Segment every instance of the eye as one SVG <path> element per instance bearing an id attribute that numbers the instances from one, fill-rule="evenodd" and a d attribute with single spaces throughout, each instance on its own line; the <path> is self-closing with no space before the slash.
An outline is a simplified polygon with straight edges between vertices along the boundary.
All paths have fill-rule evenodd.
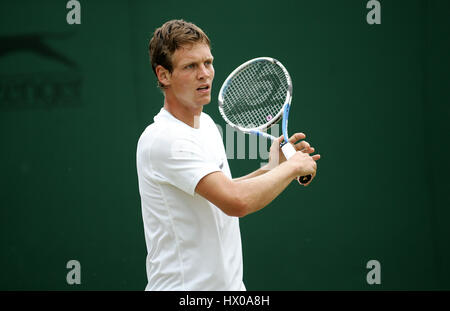
<path id="1" fill-rule="evenodd" d="M 185 65 L 185 69 L 193 69 L 195 66 L 195 64 L 190 64 L 186 66 Z"/>
<path id="2" fill-rule="evenodd" d="M 212 61 L 207 61 L 206 60 L 205 65 L 208 66 L 212 65 Z"/>

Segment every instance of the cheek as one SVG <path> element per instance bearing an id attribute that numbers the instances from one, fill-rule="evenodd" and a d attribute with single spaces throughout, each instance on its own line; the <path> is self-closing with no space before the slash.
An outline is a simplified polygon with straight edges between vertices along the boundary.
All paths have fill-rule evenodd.
<path id="1" fill-rule="evenodd" d="M 178 89 L 182 89 L 186 87 L 188 83 L 188 79 L 189 80 L 187 76 L 183 74 L 178 74 L 174 80 L 174 86 Z"/>

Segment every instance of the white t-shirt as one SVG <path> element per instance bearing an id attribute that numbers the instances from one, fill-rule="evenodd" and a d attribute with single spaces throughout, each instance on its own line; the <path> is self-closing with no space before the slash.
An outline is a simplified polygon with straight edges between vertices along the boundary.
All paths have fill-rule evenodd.
<path id="1" fill-rule="evenodd" d="M 154 118 L 154 122 L 145 129 L 139 140 L 137 148 L 137 170 L 147 252 L 146 266 L 148 282 L 145 290 L 244 290 L 241 238 L 238 217 L 229 217 L 217 207 L 195 192 L 196 185 L 207 174 L 220 170 L 231 179 L 231 175 L 221 136 L 215 123 L 207 114 L 201 112 L 199 129 L 195 129 L 177 119 L 163 108 Z"/>

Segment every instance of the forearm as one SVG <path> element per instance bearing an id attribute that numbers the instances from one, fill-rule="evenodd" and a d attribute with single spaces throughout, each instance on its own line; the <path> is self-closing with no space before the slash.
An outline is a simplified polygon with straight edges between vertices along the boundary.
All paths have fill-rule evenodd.
<path id="1" fill-rule="evenodd" d="M 242 200 L 242 205 L 245 209 L 243 216 L 257 211 L 265 207 L 272 201 L 288 186 L 295 176 L 292 175 L 293 170 L 286 161 L 270 171 L 264 171 L 260 174 L 247 179 L 234 180 L 238 193 Z M 255 174 L 258 170 L 254 172 Z"/>
<path id="2" fill-rule="evenodd" d="M 202 196 L 219 208 L 228 216 L 241 217 L 259 210 L 265 207 L 283 191 L 296 176 L 305 176 L 310 175 L 314 178 L 317 167 L 316 161 L 320 158 L 320 155 L 308 156 L 314 150 L 308 146 L 303 148 L 304 152 L 296 152 L 288 161 L 284 161 L 280 164 L 275 160 L 280 158 L 276 154 L 271 156 L 272 160 L 268 163 L 276 163 L 279 165 L 267 165 L 243 177 L 235 179 L 231 179 L 222 172 L 218 171 L 209 174 L 203 177 L 198 183 L 196 187 L 195 192 Z M 281 154 L 279 150 L 271 146 L 271 152 Z"/>
<path id="3" fill-rule="evenodd" d="M 268 172 L 269 171 L 268 166 L 267 164 L 262 167 L 244 176 L 232 179 L 236 182 L 241 182 L 241 181 L 259 176 L 264 174 Z"/>

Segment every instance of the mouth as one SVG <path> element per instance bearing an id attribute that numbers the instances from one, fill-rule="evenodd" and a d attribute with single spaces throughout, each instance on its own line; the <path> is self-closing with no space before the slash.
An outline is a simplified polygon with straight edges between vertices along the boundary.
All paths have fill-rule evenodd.
<path id="1" fill-rule="evenodd" d="M 210 85 L 206 84 L 205 84 L 203 85 L 202 85 L 196 89 L 198 91 L 202 93 L 209 93 L 210 89 Z"/>

